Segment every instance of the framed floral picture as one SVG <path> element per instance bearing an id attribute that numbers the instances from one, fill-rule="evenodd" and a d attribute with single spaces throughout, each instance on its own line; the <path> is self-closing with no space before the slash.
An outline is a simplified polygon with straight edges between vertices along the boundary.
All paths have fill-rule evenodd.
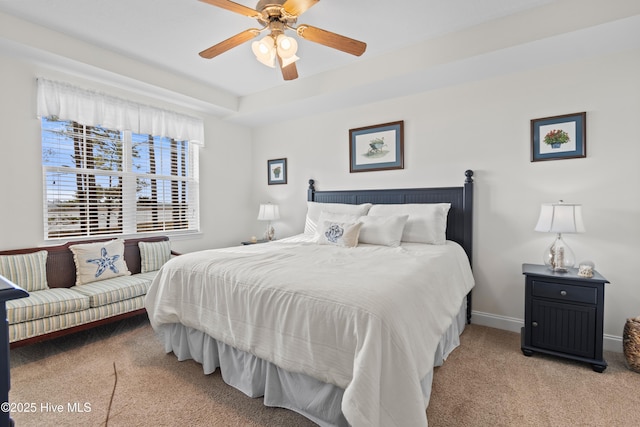
<path id="1" fill-rule="evenodd" d="M 586 157 L 586 112 L 577 113 L 531 120 L 531 162 L 539 161 L 578 158 Z"/>
<path id="2" fill-rule="evenodd" d="M 394 122 L 359 128 L 349 130 L 350 146 L 350 172 L 356 172 L 373 171 L 393 169 L 403 169 L 403 147 L 404 143 L 403 138 L 403 121 Z"/>
<path id="3" fill-rule="evenodd" d="M 287 161 L 286 157 L 281 159 L 276 159 L 268 160 L 268 185 L 281 184 L 287 184 Z"/>

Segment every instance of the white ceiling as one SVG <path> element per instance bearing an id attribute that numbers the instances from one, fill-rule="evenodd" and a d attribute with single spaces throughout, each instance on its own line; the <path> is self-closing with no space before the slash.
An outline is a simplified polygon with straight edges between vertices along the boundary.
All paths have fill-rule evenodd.
<path id="1" fill-rule="evenodd" d="M 298 21 L 367 42 L 367 49 L 364 55 L 357 57 L 304 40 L 299 41 L 298 81 L 284 82 L 279 70 L 269 68 L 256 61 L 248 42 L 210 60 L 200 58 L 198 52 L 248 28 L 259 28 L 259 24 L 253 19 L 194 0 L 0 0 L 0 12 L 57 32 L 107 51 L 141 62 L 154 69 L 169 72 L 177 78 L 212 89 L 212 95 L 190 95 L 222 116 L 249 125 L 255 125 L 270 119 L 269 109 L 274 105 L 287 105 L 292 113 L 313 97 L 314 103 L 307 111 L 322 110 L 342 92 L 373 100 L 383 95 L 371 95 L 372 84 L 386 80 L 396 83 L 380 86 L 382 92 L 401 86 L 406 77 L 411 80 L 413 64 L 401 59 L 408 46 L 421 51 L 427 42 L 502 18 L 525 13 L 533 9 L 560 3 L 565 0 L 408 0 L 397 2 L 374 0 L 323 0 L 305 12 Z M 352 75 L 368 68 L 375 72 L 387 74 L 375 79 L 355 92 L 349 87 L 341 87 L 341 81 L 358 82 Z M 237 0 L 241 4 L 254 8 L 255 1 Z M 328 84 L 332 86 L 320 91 L 317 84 Z M 24 42 L 37 47 L 39 42 Z M 226 103 L 213 98 L 233 100 Z M 504 34 L 505 39 L 515 34 Z"/>

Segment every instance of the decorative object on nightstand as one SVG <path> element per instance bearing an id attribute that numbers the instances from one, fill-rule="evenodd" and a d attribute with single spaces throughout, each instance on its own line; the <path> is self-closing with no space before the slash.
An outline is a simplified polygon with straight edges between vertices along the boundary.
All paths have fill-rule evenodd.
<path id="1" fill-rule="evenodd" d="M 578 204 L 566 204 L 561 199 L 558 203 L 542 204 L 537 225 L 535 227 L 535 231 L 557 233 L 556 240 L 545 251 L 543 257 L 544 262 L 552 271 L 559 272 L 565 272 L 575 265 L 575 258 L 573 252 L 564 241 L 562 237 L 562 233 L 580 233 L 585 231 L 582 215 L 582 206 Z"/>
<path id="2" fill-rule="evenodd" d="M 595 269 L 595 264 L 591 261 L 581 261 L 578 265 L 578 275 L 582 277 L 586 277 L 588 278 L 593 277 L 593 272 Z"/>
<path id="3" fill-rule="evenodd" d="M 269 221 L 266 229 L 264 238 L 268 241 L 274 240 L 275 231 L 271 224 L 271 221 L 276 220 L 280 218 L 278 205 L 269 203 L 265 204 L 261 204 L 257 220 L 265 221 Z"/>
<path id="4" fill-rule="evenodd" d="M 530 356 L 537 352 L 590 363 L 594 371 L 603 372 L 608 364 L 603 358 L 604 285 L 609 282 L 594 269 L 592 278 L 578 276 L 578 269 L 572 268 L 563 273 L 553 272 L 543 265 L 523 264 L 522 269 L 525 279 L 525 322 L 521 332 L 521 350 L 525 356 Z"/>

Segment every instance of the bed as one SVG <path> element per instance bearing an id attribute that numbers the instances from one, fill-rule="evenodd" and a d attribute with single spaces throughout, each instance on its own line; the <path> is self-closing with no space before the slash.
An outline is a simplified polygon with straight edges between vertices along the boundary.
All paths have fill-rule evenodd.
<path id="1" fill-rule="evenodd" d="M 268 243 L 202 251 L 175 257 L 162 267 L 147 293 L 145 304 L 153 328 L 158 332 L 167 353 L 173 352 L 179 360 L 192 359 L 202 364 L 205 375 L 220 369 L 224 381 L 252 397 L 262 396 L 265 405 L 291 409 L 322 426 L 427 426 L 426 408 L 430 397 L 433 371 L 459 343 L 458 337 L 471 317 L 473 172 L 466 171 L 464 185 L 456 187 L 339 191 L 316 191 L 313 179 L 309 182 L 307 214 L 304 233 Z"/>

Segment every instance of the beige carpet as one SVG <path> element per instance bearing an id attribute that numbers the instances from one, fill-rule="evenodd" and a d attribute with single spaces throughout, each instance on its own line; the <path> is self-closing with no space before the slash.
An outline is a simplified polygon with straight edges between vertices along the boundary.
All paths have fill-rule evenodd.
<path id="1" fill-rule="evenodd" d="M 173 354 L 166 355 L 144 316 L 55 340 L 11 350 L 12 382 L 10 400 L 34 411 L 11 414 L 17 426 L 105 426 L 114 383 L 114 362 L 117 374 L 117 382 L 107 426 L 308 426 L 315 425 L 294 412 L 264 406 L 261 399 L 252 399 L 224 384 L 218 372 L 206 377 L 200 365 L 192 361 L 178 362 Z M 474 325 L 470 325 L 462 335 L 462 344 L 435 373 L 432 400 L 427 410 L 430 426 L 630 426 L 639 424 L 640 396 L 640 375 L 626 369 L 621 353 L 607 353 L 608 369 L 602 374 L 597 374 L 586 365 L 543 356 L 524 357 L 519 348 L 519 334 Z"/>
<path id="2" fill-rule="evenodd" d="M 470 324 L 461 337 L 461 346 L 452 353 L 444 365 L 436 369 L 433 387 L 433 395 L 427 413 L 431 426 L 555 426 L 640 426 L 640 374 L 626 369 L 622 353 L 605 352 L 605 359 L 609 365 L 603 374 L 594 372 L 589 365 L 555 357 L 536 354 L 531 357 L 525 357 L 520 350 L 520 334 Z"/>

